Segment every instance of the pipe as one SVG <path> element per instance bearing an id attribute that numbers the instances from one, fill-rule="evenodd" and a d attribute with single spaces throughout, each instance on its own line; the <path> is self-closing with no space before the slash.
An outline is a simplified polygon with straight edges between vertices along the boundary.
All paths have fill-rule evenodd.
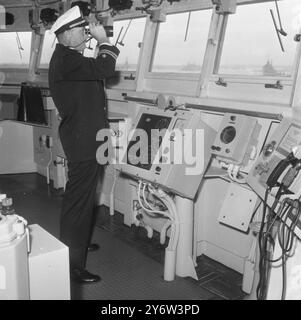
<path id="1" fill-rule="evenodd" d="M 192 258 L 193 248 L 193 222 L 194 204 L 192 200 L 176 196 L 175 200 L 177 211 L 179 215 L 178 221 L 181 227 L 179 230 L 179 235 L 177 248 L 176 265 L 176 275 L 183 277 L 190 276 L 193 278 L 198 280 L 198 278 L 195 270 L 195 266 Z"/>
<path id="2" fill-rule="evenodd" d="M 47 183 L 49 186 L 50 182 L 50 166 L 52 162 L 52 158 L 53 159 L 51 147 L 49 148 L 50 154 L 50 159 L 46 167 Z"/>
<path id="3" fill-rule="evenodd" d="M 67 181 L 66 174 L 66 167 L 64 166 L 62 166 L 63 170 L 63 189 L 65 193 Z"/>
<path id="4" fill-rule="evenodd" d="M 167 220 L 165 224 L 163 226 L 160 231 L 160 244 L 163 245 L 165 244 L 166 238 L 166 234 L 167 230 L 171 225 L 171 220 Z"/>
<path id="5" fill-rule="evenodd" d="M 144 226 L 147 231 L 147 235 L 150 240 L 153 236 L 153 229 L 148 225 L 146 225 Z"/>
<path id="6" fill-rule="evenodd" d="M 180 231 L 178 215 L 177 209 L 171 197 L 161 189 L 154 189 L 149 183 L 149 191 L 163 202 L 167 208 L 170 214 L 166 214 L 165 212 L 161 212 L 156 210 L 151 210 L 144 207 L 140 198 L 140 191 L 142 182 L 140 180 L 137 192 L 138 198 L 139 203 L 143 209 L 147 212 L 151 212 L 153 213 L 158 212 L 166 216 L 171 220 L 170 223 L 171 227 L 170 238 L 168 246 L 165 250 L 164 275 L 164 281 L 173 281 L 175 277 L 176 267 L 176 252 Z M 160 236 L 164 239 L 163 233 L 166 229 L 168 225 L 167 226 L 167 222 L 162 229 L 163 230 Z M 143 192 L 145 189 L 143 187 Z"/>
<path id="7" fill-rule="evenodd" d="M 115 211 L 114 208 L 114 197 L 116 184 L 118 177 L 117 169 L 116 171 L 115 169 L 114 175 L 114 179 L 110 194 L 110 216 L 113 216 Z"/>
<path id="8" fill-rule="evenodd" d="M 176 250 L 178 242 L 179 236 L 179 232 L 178 213 L 173 201 L 162 189 L 154 191 L 154 192 L 157 197 L 165 204 L 173 217 L 173 223 L 171 223 L 171 229 L 170 238 L 168 246 L 165 250 L 164 276 L 164 281 L 173 281 L 175 277 L 176 269 Z"/>
<path id="9" fill-rule="evenodd" d="M 166 249 L 165 251 L 165 255 L 164 272 L 164 280 L 167 281 L 173 281 L 175 277 L 175 270 L 176 262 L 175 264 L 176 258 L 176 252 L 173 250 Z"/>

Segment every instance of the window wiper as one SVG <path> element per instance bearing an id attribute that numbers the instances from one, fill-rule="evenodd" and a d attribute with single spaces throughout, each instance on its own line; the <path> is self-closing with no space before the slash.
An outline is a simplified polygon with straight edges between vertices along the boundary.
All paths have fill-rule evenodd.
<path id="1" fill-rule="evenodd" d="M 275 2 L 278 18 L 279 23 L 279 27 L 278 29 L 276 21 L 274 15 L 272 8 L 270 11 L 272 18 L 275 30 L 281 47 L 281 49 L 284 53 L 285 50 L 284 49 L 280 35 L 281 34 L 283 36 L 287 36 L 287 34 L 284 30 L 282 26 L 282 24 L 279 9 L 277 0 L 275 0 Z"/>
<path id="2" fill-rule="evenodd" d="M 19 36 L 17 31 L 16 34 L 17 37 L 16 37 L 18 49 L 19 51 L 20 58 L 22 61 L 22 55 L 21 50 L 24 51 L 24 47 L 23 49 Z"/>
<path id="3" fill-rule="evenodd" d="M 22 46 L 18 33 L 19 32 L 16 32 L 17 38 L 17 42 L 19 49 L 23 51 L 24 49 Z"/>
<path id="4" fill-rule="evenodd" d="M 115 45 L 116 47 L 119 43 L 120 45 L 119 39 L 123 30 L 123 26 L 122 26 L 119 32 L 118 36 L 116 40 Z"/>
<path id="5" fill-rule="evenodd" d="M 285 51 L 283 46 L 281 38 L 279 33 L 281 33 L 278 30 L 274 15 L 272 10 L 270 8 L 270 11 L 274 25 L 275 29 L 279 42 L 281 49 L 284 52 Z"/>
<path id="6" fill-rule="evenodd" d="M 187 37 L 189 28 L 191 15 L 191 11 L 189 11 L 188 16 L 186 27 L 185 35 L 184 40 L 185 42 L 187 39 Z"/>
<path id="7" fill-rule="evenodd" d="M 124 46 L 124 42 L 123 42 L 128 31 L 130 26 L 133 19 L 130 19 L 130 20 L 127 26 L 123 36 L 120 42 L 118 43 L 123 46 Z"/>

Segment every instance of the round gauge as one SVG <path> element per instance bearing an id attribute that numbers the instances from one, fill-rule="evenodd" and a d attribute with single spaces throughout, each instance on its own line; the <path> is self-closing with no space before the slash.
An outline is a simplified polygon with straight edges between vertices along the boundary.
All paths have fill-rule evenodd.
<path id="1" fill-rule="evenodd" d="M 231 126 L 228 126 L 223 129 L 220 135 L 220 139 L 223 143 L 227 144 L 231 143 L 234 139 L 236 135 L 236 131 L 235 127 Z"/>

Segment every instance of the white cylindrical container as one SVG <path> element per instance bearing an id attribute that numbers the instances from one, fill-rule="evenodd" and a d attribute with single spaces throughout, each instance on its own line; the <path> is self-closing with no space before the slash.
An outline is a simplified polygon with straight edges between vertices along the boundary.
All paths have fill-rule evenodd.
<path id="1" fill-rule="evenodd" d="M 28 257 L 27 238 L 26 231 L 22 234 L 15 232 L 22 230 L 15 226 L 20 223 L 16 215 L 8 216 L 4 216 L 0 215 L 0 300 L 29 300 L 29 278 Z"/>
<path id="2" fill-rule="evenodd" d="M 173 281 L 175 277 L 175 269 L 176 263 L 175 265 L 176 257 L 176 252 L 171 250 L 166 249 L 165 251 L 165 255 L 164 274 L 164 280 L 167 281 Z"/>
<path id="3" fill-rule="evenodd" d="M 178 240 L 176 256 L 176 275 L 183 277 L 189 276 L 197 280 L 198 278 L 195 269 L 194 263 L 192 258 L 193 250 L 193 222 L 194 204 L 192 200 L 176 196 L 175 199 L 175 203 L 177 208 L 180 227 L 179 240 Z"/>

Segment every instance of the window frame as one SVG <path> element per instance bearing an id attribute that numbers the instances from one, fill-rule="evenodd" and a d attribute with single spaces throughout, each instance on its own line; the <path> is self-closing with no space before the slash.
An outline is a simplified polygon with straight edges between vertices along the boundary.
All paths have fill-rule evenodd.
<path id="1" fill-rule="evenodd" d="M 201 67 L 200 71 L 192 73 L 187 72 L 183 73 L 175 72 L 169 72 L 151 71 L 151 69 L 153 65 L 153 61 L 155 57 L 156 51 L 156 47 L 158 44 L 157 42 L 160 31 L 160 23 L 158 23 L 156 29 L 155 40 L 151 56 L 151 60 L 149 65 L 149 69 L 146 75 L 147 77 L 155 79 L 162 78 L 182 79 L 193 80 L 197 80 L 202 72 L 204 57 L 199 61 L 201 65 Z M 169 15 L 181 13 L 186 13 L 199 11 L 204 10 L 209 10 L 211 15 L 212 13 L 212 8 L 201 8 L 203 9 L 198 9 L 180 12 L 175 12 L 169 13 Z M 207 47 L 207 43 L 205 43 L 205 52 Z M 208 33 L 209 33 L 210 26 L 209 24 Z M 204 55 L 205 57 L 205 53 L 204 51 Z M 208 34 L 207 37 L 208 39 Z"/>
<path id="2" fill-rule="evenodd" d="M 147 29 L 143 41 L 146 47 L 143 51 L 137 82 L 137 91 L 141 91 L 158 92 L 191 96 L 195 97 L 198 96 L 198 84 L 204 69 L 204 62 L 206 58 L 208 47 L 208 42 L 207 40 L 204 58 L 201 62 L 201 71 L 197 73 L 163 73 L 150 71 L 156 48 L 155 47 L 159 30 L 159 26 L 160 22 L 152 22 L 148 16 Z M 164 9 L 166 14 L 170 14 L 183 13 L 188 11 L 209 10 L 211 15 L 211 21 L 209 27 L 209 35 L 214 14 L 213 6 L 211 1 L 205 1 L 201 3 L 195 1 L 195 2 L 186 3 L 184 7 L 180 2 L 178 6 L 165 6 Z"/>
<path id="3" fill-rule="evenodd" d="M 219 44 L 219 49 L 217 52 L 214 63 L 214 68 L 212 74 L 214 76 L 216 76 L 225 78 L 242 79 L 246 79 L 246 77 L 249 81 L 250 79 L 259 80 L 272 80 L 279 79 L 282 81 L 286 82 L 290 82 L 294 79 L 296 72 L 296 67 L 295 69 L 298 59 L 297 50 L 295 50 L 295 53 L 292 65 L 292 69 L 293 71 L 290 77 L 280 76 L 276 77 L 270 76 L 244 75 L 228 74 L 219 73 L 218 70 L 219 67 L 222 54 L 222 48 L 224 44 L 225 36 L 225 35 L 227 31 L 228 20 L 229 16 L 227 15 L 225 18 L 223 29 L 220 35 Z M 261 3 L 267 3 L 272 1 L 270 0 L 266 0 L 268 1 L 255 1 L 251 3 L 240 3 L 236 6 L 240 6 L 255 5 Z"/>
<path id="4" fill-rule="evenodd" d="M 39 57 L 37 63 L 37 70 L 40 72 L 45 72 L 46 69 L 47 71 L 49 67 L 49 63 L 48 65 L 45 69 L 45 67 L 41 67 L 41 61 L 44 47 L 45 43 L 45 36 L 47 31 L 48 31 L 50 30 L 45 30 L 45 31 L 42 36 L 40 47 L 41 48 L 39 53 Z"/>
<path id="5" fill-rule="evenodd" d="M 140 13 L 136 11 L 137 12 L 124 14 L 122 15 L 117 17 L 114 21 L 120 21 L 129 20 L 133 19 L 146 18 L 145 20 L 143 34 L 141 41 L 141 46 L 139 51 L 139 55 L 137 61 L 137 66 L 136 70 L 121 70 L 115 69 L 118 74 L 119 78 L 119 82 L 116 84 L 110 85 L 106 84 L 108 90 L 120 89 L 133 91 L 136 89 L 137 85 L 137 77 L 139 66 L 141 62 L 141 56 L 142 46 L 144 39 L 144 35 L 146 31 L 146 26 L 147 14 L 145 13 Z"/>
<path id="6" fill-rule="evenodd" d="M 253 101 L 254 95 L 258 94 L 258 100 L 254 101 L 255 102 L 274 103 L 290 107 L 292 104 L 295 84 L 298 73 L 300 58 L 300 43 L 297 42 L 292 65 L 292 73 L 290 77 L 278 76 L 274 77 L 270 76 L 242 75 L 228 74 L 218 73 L 218 69 L 221 57 L 226 31 L 227 33 L 228 16 L 225 15 L 222 28 L 219 35 L 218 48 L 214 61 L 212 72 L 208 80 L 206 87 L 213 98 L 217 97 L 227 99 L 236 99 L 241 100 L 239 93 L 240 90 L 249 90 L 248 96 L 246 96 L 246 100 Z M 259 3 L 264 3 L 273 2 L 270 0 L 262 0 L 260 1 L 242 1 L 236 5 L 240 6 L 255 5 Z M 228 85 L 233 87 L 232 91 L 219 87 L 218 89 L 216 83 L 221 79 Z M 274 85 L 278 80 L 283 87 L 282 91 L 263 87 L 266 85 Z M 283 93 L 283 96 L 279 95 L 279 91 Z M 234 88 L 237 88 L 236 93 Z"/>
<path id="7" fill-rule="evenodd" d="M 20 30 L 16 29 L 16 30 L 3 29 L 3 31 L 0 31 L 0 34 L 5 33 L 15 33 L 13 34 L 20 33 L 30 33 L 31 35 L 29 49 L 29 59 L 27 64 L 26 65 L 26 66 L 20 67 L 19 68 L 17 64 L 15 68 L 14 66 L 14 69 L 19 70 L 29 69 L 30 67 L 31 60 L 32 50 L 34 39 L 34 35 L 32 30 Z M 11 68 L 6 68 L 9 69 L 13 69 Z M 1 62 L 0 65 L 1 67 Z M 4 67 L 3 69 L 5 69 Z"/>
<path id="8" fill-rule="evenodd" d="M 157 22 L 156 30 L 154 35 L 155 39 L 152 50 L 151 54 L 151 58 L 148 65 L 148 69 L 145 75 L 145 78 L 152 79 L 165 79 L 184 80 L 197 81 L 202 73 L 204 58 L 200 60 L 201 66 L 201 71 L 194 73 L 188 73 L 166 72 L 150 71 L 152 66 L 156 50 L 158 36 L 160 31 L 160 22 Z M 211 15 L 212 15 L 213 6 L 211 4 L 210 6 L 202 4 L 202 5 L 197 6 L 190 9 L 189 8 L 174 10 L 169 10 L 165 13 L 168 14 L 186 13 L 190 11 L 192 12 L 203 10 L 209 10 Z M 205 45 L 205 52 L 204 57 L 206 53 L 207 42 Z M 210 24 L 209 27 L 210 30 Z"/>

